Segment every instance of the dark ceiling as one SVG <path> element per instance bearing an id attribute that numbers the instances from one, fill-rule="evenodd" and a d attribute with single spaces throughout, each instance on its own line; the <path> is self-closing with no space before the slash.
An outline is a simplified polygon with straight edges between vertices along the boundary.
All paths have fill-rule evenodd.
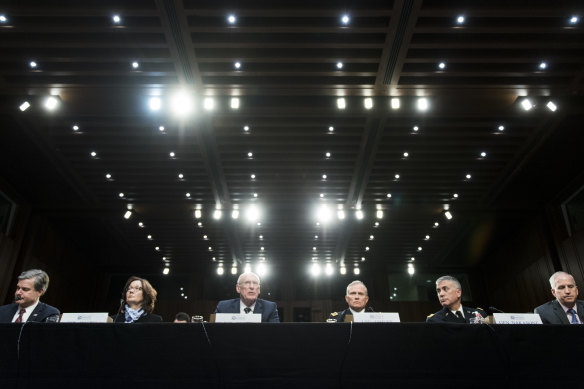
<path id="1" fill-rule="evenodd" d="M 570 18 L 584 16 L 582 1 L 471 1 L 416 0 L 333 2 L 305 1 L 120 1 L 4 1 L 0 9 L 0 80 L 4 179 L 36 208 L 69 228 L 100 231 L 100 236 L 123 247 L 128 263 L 162 270 L 166 262 L 174 275 L 222 263 L 227 273 L 233 263 L 256 262 L 305 268 L 315 261 L 349 269 L 379 262 L 396 271 L 405 271 L 414 256 L 414 266 L 436 267 L 457 264 L 457 248 L 483 216 L 532 209 L 549 200 L 582 173 L 581 132 L 584 61 L 584 21 Z M 192 93 L 192 115 L 179 119 L 171 113 L 172 94 L 181 87 Z M 331 208 L 332 221 L 317 226 L 313 211 L 324 204 Z M 544 166 L 555 171 L 571 166 L 550 191 L 546 181 L 558 176 L 534 167 Z M 53 113 L 43 110 L 43 99 L 50 94 L 59 96 L 60 105 Z M 245 221 L 246 208 L 253 203 L 262 211 L 258 224 Z M 147 108 L 151 96 L 160 96 L 162 107 L 156 113 Z M 424 113 L 416 109 L 419 97 L 426 97 L 430 107 Z M 202 105 L 204 97 L 213 97 L 215 108 L 207 112 Z M 520 105 L 526 95 L 535 106 L 527 112 Z M 346 109 L 337 109 L 337 97 L 346 97 Z M 230 98 L 239 97 L 240 109 L 230 108 Z M 220 221 L 211 216 L 217 206 L 224 212 Z M 365 110 L 364 97 L 372 97 L 373 108 Z M 400 109 L 390 107 L 391 98 L 400 98 Z M 443 216 L 447 206 L 455 217 L 448 222 Z M 17 107 L 27 100 L 32 106 L 22 113 Z M 341 205 L 347 218 L 338 221 L 336 214 Z M 551 100 L 559 107 L 553 112 L 545 106 Z M 127 220 L 122 217 L 129 206 L 134 214 Z M 241 212 L 238 220 L 230 216 L 236 206 Z M 361 221 L 354 216 L 359 207 L 365 214 Z M 200 220 L 193 215 L 196 208 L 203 209 Z"/>

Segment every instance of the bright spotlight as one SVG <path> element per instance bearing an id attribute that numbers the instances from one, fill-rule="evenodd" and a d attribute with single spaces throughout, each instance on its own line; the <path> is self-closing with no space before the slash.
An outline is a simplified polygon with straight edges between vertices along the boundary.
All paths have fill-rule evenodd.
<path id="1" fill-rule="evenodd" d="M 24 101 L 19 107 L 19 109 L 23 112 L 27 110 L 30 107 L 30 103 L 28 101 Z"/>
<path id="2" fill-rule="evenodd" d="M 165 275 L 168 275 L 170 271 L 170 268 L 168 267 L 166 267 L 164 268 L 162 273 Z"/>
<path id="3" fill-rule="evenodd" d="M 196 219 L 200 219 L 202 216 L 202 211 L 200 209 L 196 209 L 194 212 L 194 215 Z"/>
<path id="4" fill-rule="evenodd" d="M 232 212 L 232 219 L 238 219 L 239 217 L 239 210 L 234 209 Z"/>
<path id="5" fill-rule="evenodd" d="M 534 107 L 529 99 L 524 99 L 521 103 L 522 106 L 525 111 L 528 111 Z"/>
<path id="6" fill-rule="evenodd" d="M 247 221 L 251 222 L 253 223 L 258 221 L 260 217 L 260 212 L 258 208 L 255 204 L 252 204 L 247 207 L 245 214 Z"/>
<path id="7" fill-rule="evenodd" d="M 373 108 L 373 102 L 372 98 L 368 98 L 370 97 L 364 99 L 364 105 L 365 109 L 369 110 Z"/>
<path id="8" fill-rule="evenodd" d="M 342 210 L 338 210 L 337 213 L 337 217 L 340 221 L 341 220 L 345 219 L 345 212 Z"/>
<path id="9" fill-rule="evenodd" d="M 395 110 L 399 109 L 400 107 L 400 99 L 398 98 L 392 98 L 391 101 L 391 108 Z"/>
<path id="10" fill-rule="evenodd" d="M 54 110 L 58 107 L 59 103 L 59 99 L 53 96 L 49 96 L 45 101 L 44 104 L 44 106 L 47 110 L 52 111 Z"/>
<path id="11" fill-rule="evenodd" d="M 217 220 L 221 219 L 222 215 L 222 211 L 218 209 L 216 209 L 213 213 L 213 218 Z"/>
<path id="12" fill-rule="evenodd" d="M 128 210 L 129 211 L 126 211 L 123 217 L 127 220 L 132 216 L 132 212 Z"/>
<path id="13" fill-rule="evenodd" d="M 425 98 L 419 98 L 417 101 L 417 106 L 418 110 L 422 111 L 426 111 L 429 107 L 429 104 L 427 99 Z"/>
<path id="14" fill-rule="evenodd" d="M 415 270 L 413 266 L 414 265 L 409 264 L 412 266 L 408 266 L 408 274 L 413 275 L 415 274 Z"/>
<path id="15" fill-rule="evenodd" d="M 248 263 L 246 263 L 244 267 L 244 272 L 246 273 L 251 272 L 251 265 Z"/>
<path id="16" fill-rule="evenodd" d="M 157 97 L 151 97 L 149 100 L 149 107 L 151 111 L 157 111 L 161 109 L 161 99 Z"/>
<path id="17" fill-rule="evenodd" d="M 546 106 L 550 111 L 555 112 L 557 110 L 557 106 L 551 101 L 549 101 Z"/>
<path id="18" fill-rule="evenodd" d="M 230 103 L 230 107 L 233 109 L 239 109 L 240 105 L 240 99 L 236 97 L 232 97 Z"/>
<path id="19" fill-rule="evenodd" d="M 317 220 L 322 223 L 326 223 L 330 221 L 332 214 L 330 208 L 326 205 L 323 204 L 318 208 L 317 213 Z"/>
<path id="20" fill-rule="evenodd" d="M 268 270 L 266 264 L 264 263 L 259 263 L 256 267 L 256 271 L 259 276 L 262 277 L 266 275 Z"/>
<path id="21" fill-rule="evenodd" d="M 359 267 L 355 267 L 353 270 L 353 272 L 355 275 L 359 275 L 360 273 L 360 269 Z"/>
<path id="22" fill-rule="evenodd" d="M 232 275 L 236 275 L 237 273 L 237 267 L 235 266 L 234 265 L 231 269 L 231 273 Z"/>
<path id="23" fill-rule="evenodd" d="M 384 215 L 383 210 L 377 210 L 376 215 L 376 216 L 378 219 L 382 219 Z"/>
<path id="24" fill-rule="evenodd" d="M 219 275 L 223 275 L 224 273 L 224 268 L 221 266 L 220 265 L 217 269 L 217 274 Z"/>
<path id="25" fill-rule="evenodd" d="M 318 277 L 319 276 L 321 272 L 321 268 L 319 264 L 318 263 L 314 263 L 311 265 L 310 272 L 314 277 Z"/>
<path id="26" fill-rule="evenodd" d="M 204 100 L 204 109 L 208 111 L 210 111 L 214 109 L 215 107 L 215 102 L 213 98 L 211 97 L 205 97 Z"/>
<path id="27" fill-rule="evenodd" d="M 355 216 L 358 220 L 362 220 L 364 216 L 363 212 L 362 210 L 358 210 L 355 212 Z"/>
<path id="28" fill-rule="evenodd" d="M 334 269 L 331 263 L 326 263 L 325 268 L 325 274 L 328 276 L 330 276 L 334 274 Z"/>
<path id="29" fill-rule="evenodd" d="M 346 103 L 345 98 L 338 98 L 337 101 L 337 105 L 338 109 L 345 109 L 346 107 Z"/>
<path id="30" fill-rule="evenodd" d="M 454 217 L 453 216 L 450 211 L 446 211 L 444 214 L 447 219 L 450 220 Z"/>
<path id="31" fill-rule="evenodd" d="M 171 100 L 171 104 L 172 110 L 174 114 L 180 117 L 184 117 L 188 116 L 191 112 L 193 107 L 192 97 L 190 93 L 189 94 L 186 90 L 182 90 L 175 93 Z"/>
<path id="32" fill-rule="evenodd" d="M 340 273 L 343 275 L 345 275 L 347 271 L 346 272 L 346 268 L 345 266 L 341 266 L 340 269 Z"/>

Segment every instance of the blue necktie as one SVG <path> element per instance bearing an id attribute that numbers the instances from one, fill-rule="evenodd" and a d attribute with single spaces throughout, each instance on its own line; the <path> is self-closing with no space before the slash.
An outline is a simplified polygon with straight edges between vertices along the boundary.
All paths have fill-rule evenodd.
<path id="1" fill-rule="evenodd" d="M 566 311 L 572 315 L 572 317 L 571 324 L 579 324 L 576 314 L 576 311 L 573 309 L 571 308 Z"/>

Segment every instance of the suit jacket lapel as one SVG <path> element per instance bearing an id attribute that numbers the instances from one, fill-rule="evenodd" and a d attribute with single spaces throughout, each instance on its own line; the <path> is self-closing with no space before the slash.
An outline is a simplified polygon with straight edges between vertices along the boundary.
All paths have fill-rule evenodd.
<path id="1" fill-rule="evenodd" d="M 263 305 L 259 298 L 258 300 L 257 298 L 254 309 L 253 313 L 263 313 Z"/>
<path id="2" fill-rule="evenodd" d="M 554 312 L 561 322 L 563 324 L 570 324 L 570 321 L 569 321 L 565 312 L 558 301 L 554 299 L 553 305 L 552 303 Z"/>
<path id="3" fill-rule="evenodd" d="M 29 317 L 27 321 L 39 321 L 39 318 L 44 309 L 44 304 L 40 302 L 39 302 L 37 306 L 33 311 Z"/>

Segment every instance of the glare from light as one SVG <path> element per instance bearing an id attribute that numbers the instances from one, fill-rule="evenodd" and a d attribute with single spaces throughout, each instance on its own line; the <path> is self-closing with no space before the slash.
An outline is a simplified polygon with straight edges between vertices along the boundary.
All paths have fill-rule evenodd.
<path id="1" fill-rule="evenodd" d="M 332 218 L 332 214 L 331 210 L 329 206 L 325 204 L 323 204 L 318 208 L 316 217 L 319 222 L 324 223 L 328 223 L 331 219 Z"/>
<path id="2" fill-rule="evenodd" d="M 376 214 L 377 219 L 382 219 L 384 215 L 384 214 L 383 210 L 378 210 L 377 209 Z"/>
<path id="3" fill-rule="evenodd" d="M 215 107 L 215 102 L 213 98 L 211 97 L 205 97 L 204 100 L 204 104 L 203 102 L 204 108 L 205 110 L 210 111 L 214 109 Z"/>
<path id="4" fill-rule="evenodd" d="M 38 65 L 36 61 L 30 61 L 29 64 L 30 68 L 34 68 L 33 69 L 37 67 Z"/>
<path id="5" fill-rule="evenodd" d="M 235 62 L 234 65 L 235 69 L 240 69 L 242 65 L 241 66 L 241 62 Z"/>
<path id="6" fill-rule="evenodd" d="M 192 197 L 190 196 L 192 195 L 188 192 L 184 195 L 188 198 Z"/>
<path id="7" fill-rule="evenodd" d="M 160 132 L 164 132 L 165 128 L 164 126 L 159 126 L 159 128 L 158 128 Z"/>
<path id="8" fill-rule="evenodd" d="M 127 220 L 132 216 L 132 212 L 128 210 L 129 211 L 126 211 L 123 217 Z"/>
<path id="9" fill-rule="evenodd" d="M 133 62 L 132 63 L 132 68 L 134 69 L 138 69 L 140 65 L 139 64 L 139 63 L 135 61 Z"/>
<path id="10" fill-rule="evenodd" d="M 459 24 L 463 24 L 465 21 L 465 17 L 461 15 L 457 17 L 457 23 Z"/>
<path id="11" fill-rule="evenodd" d="M 200 209 L 196 209 L 194 212 L 194 216 L 196 219 L 200 219 L 202 216 L 202 211 Z"/>
<path id="12" fill-rule="evenodd" d="M 364 105 L 365 109 L 369 110 L 373 108 L 373 102 L 372 98 L 368 98 L 370 97 L 364 99 Z"/>
<path id="13" fill-rule="evenodd" d="M 236 15 L 230 14 L 227 19 L 228 23 L 231 24 L 235 24 L 236 20 L 237 20 L 235 16 Z"/>
<path id="14" fill-rule="evenodd" d="M 355 212 L 355 216 L 358 220 L 362 220 L 364 217 L 363 211 L 362 210 L 358 210 Z"/>
<path id="15" fill-rule="evenodd" d="M 256 198 L 258 197 L 258 194 L 257 193 L 253 193 L 253 197 Z"/>
<path id="16" fill-rule="evenodd" d="M 215 210 L 214 210 L 213 214 L 213 218 L 217 220 L 221 219 L 222 215 L 222 211 L 218 209 L 217 209 Z"/>
<path id="17" fill-rule="evenodd" d="M 91 156 L 95 158 L 96 156 L 97 158 L 97 153 L 94 151 L 93 150 L 90 154 Z"/>
<path id="18" fill-rule="evenodd" d="M 326 158 L 330 158 L 331 157 L 331 153 L 330 152 L 326 152 L 325 155 Z"/>
<path id="19" fill-rule="evenodd" d="M 157 97 L 151 97 L 149 100 L 149 107 L 151 111 L 157 111 L 161 109 L 161 99 Z"/>
<path id="20" fill-rule="evenodd" d="M 346 268 L 345 266 L 341 266 L 340 269 L 340 274 L 345 275 L 347 271 L 346 272 Z"/>
<path id="21" fill-rule="evenodd" d="M 579 17 L 577 16 L 572 16 L 570 19 L 570 23 L 573 24 L 577 24 L 579 21 Z"/>
<path id="22" fill-rule="evenodd" d="M 245 273 L 250 272 L 251 272 L 251 264 L 247 263 L 246 263 L 244 267 L 244 271 Z"/>
<path id="23" fill-rule="evenodd" d="M 422 111 L 426 111 L 429 107 L 429 104 L 427 99 L 425 98 L 418 98 L 417 102 L 417 106 L 418 110 Z"/>
<path id="24" fill-rule="evenodd" d="M 487 153 L 483 151 L 483 152 L 480 153 L 480 156 L 483 158 L 487 156 Z"/>
<path id="25" fill-rule="evenodd" d="M 498 131 L 502 131 L 501 132 L 505 130 L 505 127 L 503 125 L 499 125 L 498 127 Z"/>
<path id="26" fill-rule="evenodd" d="M 447 219 L 450 220 L 454 217 L 453 216 L 450 211 L 446 211 L 444 214 Z"/>
<path id="27" fill-rule="evenodd" d="M 73 131 L 78 131 L 79 130 L 79 126 L 77 125 L 75 125 L 72 127 Z"/>
<path id="28" fill-rule="evenodd" d="M 247 132 L 249 131 L 250 127 L 246 125 L 246 126 L 243 127 L 244 131 Z"/>
<path id="29" fill-rule="evenodd" d="M 345 109 L 346 107 L 346 103 L 345 98 L 338 98 L 337 101 L 337 108 L 340 109 Z"/>
<path id="30" fill-rule="evenodd" d="M 334 127 L 333 126 L 329 126 L 328 130 L 330 134 L 331 133 L 334 132 Z"/>
<path id="31" fill-rule="evenodd" d="M 359 275 L 360 273 L 360 269 L 359 267 L 355 267 L 353 270 L 354 275 Z"/>
<path id="32" fill-rule="evenodd" d="M 169 157 L 171 158 L 175 158 L 176 153 L 175 155 L 175 153 L 171 151 L 170 153 L 169 151 Z"/>
<path id="33" fill-rule="evenodd" d="M 395 110 L 399 109 L 400 107 L 400 99 L 398 98 L 392 98 L 391 101 L 391 108 Z"/>
<path id="34" fill-rule="evenodd" d="M 217 269 L 217 274 L 219 275 L 223 275 L 224 273 L 224 268 L 221 266 L 220 265 Z"/>
<path id="35" fill-rule="evenodd" d="M 247 155 L 249 158 L 253 158 L 253 153 L 252 152 L 248 152 Z"/>
<path id="36" fill-rule="evenodd" d="M 471 179 L 472 178 L 471 174 L 466 174 L 465 178 L 467 179 Z"/>
<path id="37" fill-rule="evenodd" d="M 246 220 L 249 222 L 255 223 L 256 222 L 260 219 L 261 213 L 259 209 L 255 204 L 250 204 L 252 205 L 247 206 L 245 213 Z"/>
<path id="38" fill-rule="evenodd" d="M 326 263 L 325 268 L 325 274 L 328 276 L 330 276 L 334 274 L 334 269 L 331 263 Z"/>
<path id="39" fill-rule="evenodd" d="M 189 115 L 192 111 L 193 107 L 192 95 L 185 90 L 182 90 L 177 92 L 172 96 L 171 101 L 171 108 L 174 114 L 179 117 L 185 117 Z"/>
<path id="40" fill-rule="evenodd" d="M 404 152 L 403 155 L 404 159 L 405 158 L 409 157 L 409 153 L 408 152 Z"/>
<path id="41" fill-rule="evenodd" d="M 267 267 L 265 263 L 259 263 L 256 267 L 256 271 L 259 276 L 262 277 L 266 275 L 268 271 Z"/>
<path id="42" fill-rule="evenodd" d="M 408 274 L 413 275 L 415 274 L 415 270 L 413 266 L 409 266 L 407 270 L 408 272 Z"/>
<path id="43" fill-rule="evenodd" d="M 549 101 L 546 106 L 550 111 L 555 112 L 557 110 L 557 106 L 551 101 Z"/>
<path id="44" fill-rule="evenodd" d="M 453 195 L 453 199 L 454 197 L 455 199 L 459 197 L 458 193 L 454 193 Z"/>
<path id="45" fill-rule="evenodd" d="M 59 101 L 56 97 L 52 96 L 49 96 L 45 101 L 44 106 L 47 110 L 51 111 L 55 110 L 58 106 L 59 105 Z"/>
<path id="46" fill-rule="evenodd" d="M 232 219 L 236 219 L 235 220 L 239 218 L 239 210 L 234 209 L 232 212 L 231 217 L 232 215 Z"/>
<path id="47" fill-rule="evenodd" d="M 165 275 L 168 275 L 170 271 L 170 268 L 168 267 L 166 267 L 164 268 L 162 273 Z"/>
<path id="48" fill-rule="evenodd" d="M 23 112 L 25 111 L 31 106 L 29 102 L 28 101 L 24 101 L 19 107 L 19 109 Z"/>
<path id="49" fill-rule="evenodd" d="M 322 175 L 322 180 L 326 180 L 327 179 L 327 175 L 325 174 Z"/>
<path id="50" fill-rule="evenodd" d="M 337 213 L 337 218 L 340 220 L 344 220 L 346 216 L 345 217 L 345 212 L 342 210 L 338 210 Z"/>
<path id="51" fill-rule="evenodd" d="M 312 276 L 317 277 L 319 276 L 321 272 L 321 268 L 319 264 L 318 263 L 314 263 L 311 265 L 310 272 Z"/>
<path id="52" fill-rule="evenodd" d="M 112 16 L 112 19 L 114 23 L 119 24 L 121 22 L 121 18 L 118 14 Z"/>
<path id="53" fill-rule="evenodd" d="M 339 70 L 343 68 L 343 63 L 341 62 L 337 62 L 336 65 L 337 69 L 339 69 Z"/>
<path id="54" fill-rule="evenodd" d="M 350 21 L 350 17 L 346 14 L 342 16 L 341 20 L 343 24 L 347 25 Z"/>
<path id="55" fill-rule="evenodd" d="M 546 62 L 541 62 L 539 65 L 539 69 L 543 70 L 547 68 L 547 66 L 548 66 Z"/>
<path id="56" fill-rule="evenodd" d="M 230 107 L 233 109 L 239 109 L 240 105 L 240 99 L 236 97 L 232 97 L 230 103 Z"/>
<path id="57" fill-rule="evenodd" d="M 400 175 L 399 174 L 395 174 L 395 176 L 394 176 L 396 180 L 399 180 L 400 179 Z"/>
<path id="58" fill-rule="evenodd" d="M 419 127 L 417 126 L 415 126 L 412 128 L 414 132 L 418 132 L 419 131 Z"/>
<path id="59" fill-rule="evenodd" d="M 6 23 L 7 21 L 7 19 L 5 15 L 0 15 L 0 22 L 2 23 Z"/>
<path id="60" fill-rule="evenodd" d="M 237 273 L 237 268 L 238 267 L 235 266 L 231 267 L 231 273 L 232 275 L 236 275 Z"/>
<path id="61" fill-rule="evenodd" d="M 322 192 L 319 196 L 320 198 L 324 198 L 325 196 Z"/>
<path id="62" fill-rule="evenodd" d="M 389 198 L 393 197 L 392 196 L 392 194 L 391 193 L 387 193 L 386 197 Z"/>
<path id="63" fill-rule="evenodd" d="M 444 69 L 446 68 L 446 64 L 444 62 L 440 62 L 438 65 L 439 69 L 443 70 Z"/>

